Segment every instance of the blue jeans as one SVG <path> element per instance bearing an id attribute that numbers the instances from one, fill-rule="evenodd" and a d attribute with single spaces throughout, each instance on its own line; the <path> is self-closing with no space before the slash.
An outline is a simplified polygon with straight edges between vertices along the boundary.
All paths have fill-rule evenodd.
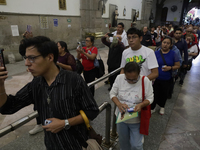
<path id="1" fill-rule="evenodd" d="M 143 150 L 143 142 L 142 144 L 143 135 L 139 133 L 140 129 L 140 123 L 133 124 L 129 124 L 122 122 L 123 123 L 118 123 L 117 125 L 117 129 L 119 136 L 120 150 Z"/>

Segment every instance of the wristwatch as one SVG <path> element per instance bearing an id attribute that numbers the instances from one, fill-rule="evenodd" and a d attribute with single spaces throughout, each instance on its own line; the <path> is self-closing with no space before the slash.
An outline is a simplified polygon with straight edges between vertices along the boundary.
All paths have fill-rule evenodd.
<path id="1" fill-rule="evenodd" d="M 65 128 L 67 131 L 70 127 L 69 122 L 66 118 L 65 123 Z"/>

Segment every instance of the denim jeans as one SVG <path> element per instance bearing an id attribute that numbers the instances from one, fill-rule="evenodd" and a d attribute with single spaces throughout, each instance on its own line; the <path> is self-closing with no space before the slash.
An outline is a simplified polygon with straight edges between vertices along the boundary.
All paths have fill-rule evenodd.
<path id="1" fill-rule="evenodd" d="M 139 133 L 140 129 L 140 123 L 133 124 L 129 124 L 122 122 L 123 123 L 118 123 L 117 125 L 117 129 L 119 136 L 120 150 L 143 150 L 143 142 L 142 144 L 143 135 Z"/>

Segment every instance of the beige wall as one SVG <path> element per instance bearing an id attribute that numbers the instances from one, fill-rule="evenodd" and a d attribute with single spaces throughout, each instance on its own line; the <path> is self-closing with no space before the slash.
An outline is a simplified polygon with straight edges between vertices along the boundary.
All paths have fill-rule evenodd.
<path id="1" fill-rule="evenodd" d="M 80 31 L 80 17 L 54 16 L 47 16 L 48 18 L 49 28 L 47 29 L 40 29 L 40 24 L 39 19 L 40 21 L 40 16 L 38 15 L 22 15 L 18 14 L 12 15 L 5 14 L 0 16 L 0 43 L 0 47 L 4 48 L 5 50 L 5 57 L 6 57 L 8 53 L 12 52 L 15 56 L 18 52 L 18 49 L 19 43 L 22 38 L 22 34 L 26 31 L 26 27 L 27 25 L 31 25 L 33 34 L 35 36 L 41 35 L 46 36 L 50 38 L 54 41 L 56 42 L 60 40 L 65 41 L 68 45 L 68 49 L 73 49 L 77 47 L 77 40 L 80 41 L 81 34 Z M 18 25 L 19 31 L 20 36 L 12 36 L 11 27 L 11 25 Z M 58 27 L 55 27 L 53 21 L 54 18 L 58 19 Z M 67 19 L 71 19 L 71 23 L 67 22 Z M 67 27 L 70 23 L 71 27 Z"/>

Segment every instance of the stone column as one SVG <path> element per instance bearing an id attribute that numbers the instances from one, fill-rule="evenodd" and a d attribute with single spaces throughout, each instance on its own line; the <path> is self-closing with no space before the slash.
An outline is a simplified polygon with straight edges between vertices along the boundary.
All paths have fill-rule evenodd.
<path id="1" fill-rule="evenodd" d="M 101 6 L 99 10 L 98 9 L 99 0 L 81 0 L 80 3 L 81 3 L 80 8 L 81 20 L 80 27 L 81 25 L 82 35 L 84 37 L 86 32 L 101 32 L 102 30 L 102 21 L 101 10 Z"/>
<path id="2" fill-rule="evenodd" d="M 149 18 L 151 14 L 152 4 L 153 0 L 144 0 L 142 1 L 142 5 L 141 20 L 141 24 L 142 26 L 146 26 L 149 27 Z"/>

